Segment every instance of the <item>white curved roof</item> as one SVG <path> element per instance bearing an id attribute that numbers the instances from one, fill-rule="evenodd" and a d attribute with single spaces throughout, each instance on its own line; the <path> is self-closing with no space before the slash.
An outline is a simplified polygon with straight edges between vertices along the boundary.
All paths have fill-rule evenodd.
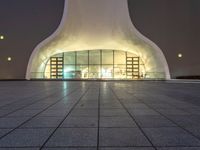
<path id="1" fill-rule="evenodd" d="M 52 35 L 44 41 L 39 44 L 34 50 L 29 61 L 26 77 L 28 79 L 32 78 L 31 74 L 35 72 L 43 72 L 44 70 L 45 64 L 49 58 L 51 56 L 58 53 L 71 51 L 82 50 L 110 49 L 115 50 L 121 50 L 131 52 L 141 57 L 145 64 L 146 70 L 148 72 L 153 72 L 157 73 L 161 72 L 165 74 L 164 78 L 169 79 L 170 77 L 168 66 L 165 58 L 161 50 L 151 41 L 138 32 L 132 23 L 129 14 L 128 5 L 127 0 L 66 0 L 65 5 L 63 17 L 60 25 L 53 35 Z"/>

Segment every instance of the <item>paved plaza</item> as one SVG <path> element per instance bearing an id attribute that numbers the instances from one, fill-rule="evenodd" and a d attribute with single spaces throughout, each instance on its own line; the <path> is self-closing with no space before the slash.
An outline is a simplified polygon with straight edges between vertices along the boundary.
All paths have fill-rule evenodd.
<path id="1" fill-rule="evenodd" d="M 100 81 L 0 81 L 0 150 L 40 150 L 38 149 L 47 150 L 200 150 L 200 82 L 176 81 L 110 81 L 108 82 Z"/>

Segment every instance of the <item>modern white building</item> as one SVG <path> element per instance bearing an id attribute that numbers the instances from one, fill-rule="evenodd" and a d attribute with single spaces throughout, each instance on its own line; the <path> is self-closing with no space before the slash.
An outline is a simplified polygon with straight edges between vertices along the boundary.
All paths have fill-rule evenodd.
<path id="1" fill-rule="evenodd" d="M 167 62 L 161 49 L 153 42 L 142 35 L 133 25 L 129 15 L 128 5 L 127 0 L 65 0 L 65 7 L 61 23 L 57 30 L 48 38 L 40 43 L 33 51 L 28 64 L 26 75 L 26 79 L 170 79 L 170 75 Z"/>

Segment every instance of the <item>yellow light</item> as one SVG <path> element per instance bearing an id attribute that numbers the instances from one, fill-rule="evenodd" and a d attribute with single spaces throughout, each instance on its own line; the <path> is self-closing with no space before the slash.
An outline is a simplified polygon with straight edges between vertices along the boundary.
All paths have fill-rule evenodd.
<path id="1" fill-rule="evenodd" d="M 2 34 L 0 37 L 0 40 L 3 40 L 4 38 L 4 36 Z"/>
<path id="2" fill-rule="evenodd" d="M 180 52 L 178 55 L 179 58 L 182 58 L 183 56 Z"/>
<path id="3" fill-rule="evenodd" d="M 10 61 L 13 59 L 10 57 L 8 57 L 7 60 Z"/>

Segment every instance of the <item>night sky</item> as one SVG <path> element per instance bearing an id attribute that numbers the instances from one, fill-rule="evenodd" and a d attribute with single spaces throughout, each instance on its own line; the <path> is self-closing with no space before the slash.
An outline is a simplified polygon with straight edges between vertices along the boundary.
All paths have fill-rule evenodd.
<path id="1" fill-rule="evenodd" d="M 134 24 L 139 31 L 158 45 L 163 51 L 169 64 L 170 72 L 173 77 L 183 75 L 200 75 L 200 0 L 129 0 L 130 14 Z M 36 45 L 55 31 L 59 24 L 62 16 L 64 4 L 64 0 L 0 0 L 0 34 L 5 35 L 5 40 L 0 40 L 0 78 L 24 78 L 29 58 Z M 178 52 L 183 54 L 183 58 L 179 59 L 177 56 Z M 12 61 L 8 62 L 6 61 L 8 56 L 12 56 Z"/>

